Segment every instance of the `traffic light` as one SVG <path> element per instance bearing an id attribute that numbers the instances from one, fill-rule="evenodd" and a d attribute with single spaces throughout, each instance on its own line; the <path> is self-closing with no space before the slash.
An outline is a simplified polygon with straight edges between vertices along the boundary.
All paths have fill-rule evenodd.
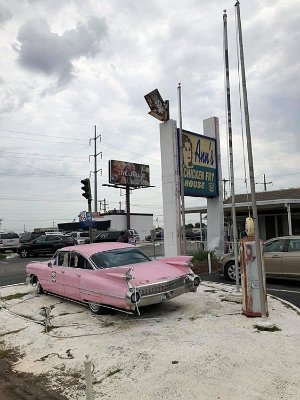
<path id="1" fill-rule="evenodd" d="M 82 196 L 86 198 L 88 200 L 92 200 L 91 194 L 90 179 L 88 178 L 81 180 L 81 183 L 84 185 L 80 188 L 83 190 Z"/>

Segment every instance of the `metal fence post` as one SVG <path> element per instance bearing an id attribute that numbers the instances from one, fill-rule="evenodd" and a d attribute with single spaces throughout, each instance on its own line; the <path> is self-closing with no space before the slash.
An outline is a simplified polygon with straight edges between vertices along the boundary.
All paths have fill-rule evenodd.
<path id="1" fill-rule="evenodd" d="M 90 359 L 89 361 L 89 357 L 90 356 L 86 355 L 86 360 L 84 361 L 85 371 L 86 391 L 85 389 L 86 395 L 86 400 L 94 400 L 93 388 L 92 383 L 92 363 Z"/>
<path id="2" fill-rule="evenodd" d="M 208 254 L 208 271 L 210 276 L 211 274 L 212 271 L 211 270 L 211 255 L 209 251 Z"/>

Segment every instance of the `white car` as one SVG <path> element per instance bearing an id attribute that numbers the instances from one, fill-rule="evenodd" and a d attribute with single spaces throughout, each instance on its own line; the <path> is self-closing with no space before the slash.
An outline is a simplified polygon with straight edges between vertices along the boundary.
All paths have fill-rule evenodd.
<path id="1" fill-rule="evenodd" d="M 71 236 L 75 239 L 78 245 L 81 244 L 85 244 L 89 243 L 89 232 L 71 232 L 70 235 Z"/>
<path id="2" fill-rule="evenodd" d="M 0 252 L 4 252 L 7 250 L 9 250 L 16 251 L 20 243 L 19 242 L 19 237 L 17 233 L 13 232 L 9 232 L 5 233 L 0 233 Z"/>

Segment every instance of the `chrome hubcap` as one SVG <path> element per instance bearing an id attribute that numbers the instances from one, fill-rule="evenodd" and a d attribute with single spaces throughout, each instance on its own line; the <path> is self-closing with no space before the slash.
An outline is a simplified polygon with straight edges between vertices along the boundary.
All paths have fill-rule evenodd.
<path id="1" fill-rule="evenodd" d="M 229 266 L 228 269 L 228 275 L 231 280 L 236 280 L 236 269 L 234 264 L 233 264 Z M 240 267 L 239 269 L 239 275 L 240 273 Z"/>
<path id="2" fill-rule="evenodd" d="M 100 308 L 100 306 L 96 303 L 90 302 L 89 305 L 90 309 L 94 312 L 98 312 Z"/>

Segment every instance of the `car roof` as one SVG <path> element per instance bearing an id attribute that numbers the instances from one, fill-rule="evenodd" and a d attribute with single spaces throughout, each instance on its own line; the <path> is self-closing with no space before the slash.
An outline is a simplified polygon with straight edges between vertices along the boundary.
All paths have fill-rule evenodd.
<path id="1" fill-rule="evenodd" d="M 102 243 L 96 243 L 80 245 L 71 246 L 65 247 L 59 250 L 70 251 L 77 251 L 89 257 L 96 253 L 101 252 L 117 249 L 126 248 L 135 248 L 135 246 L 126 243 L 116 242 L 106 242 Z"/>
<path id="2" fill-rule="evenodd" d="M 288 236 L 283 236 L 271 238 L 266 241 L 267 242 L 274 240 L 283 239 L 300 239 L 300 235 L 286 235 Z"/>

